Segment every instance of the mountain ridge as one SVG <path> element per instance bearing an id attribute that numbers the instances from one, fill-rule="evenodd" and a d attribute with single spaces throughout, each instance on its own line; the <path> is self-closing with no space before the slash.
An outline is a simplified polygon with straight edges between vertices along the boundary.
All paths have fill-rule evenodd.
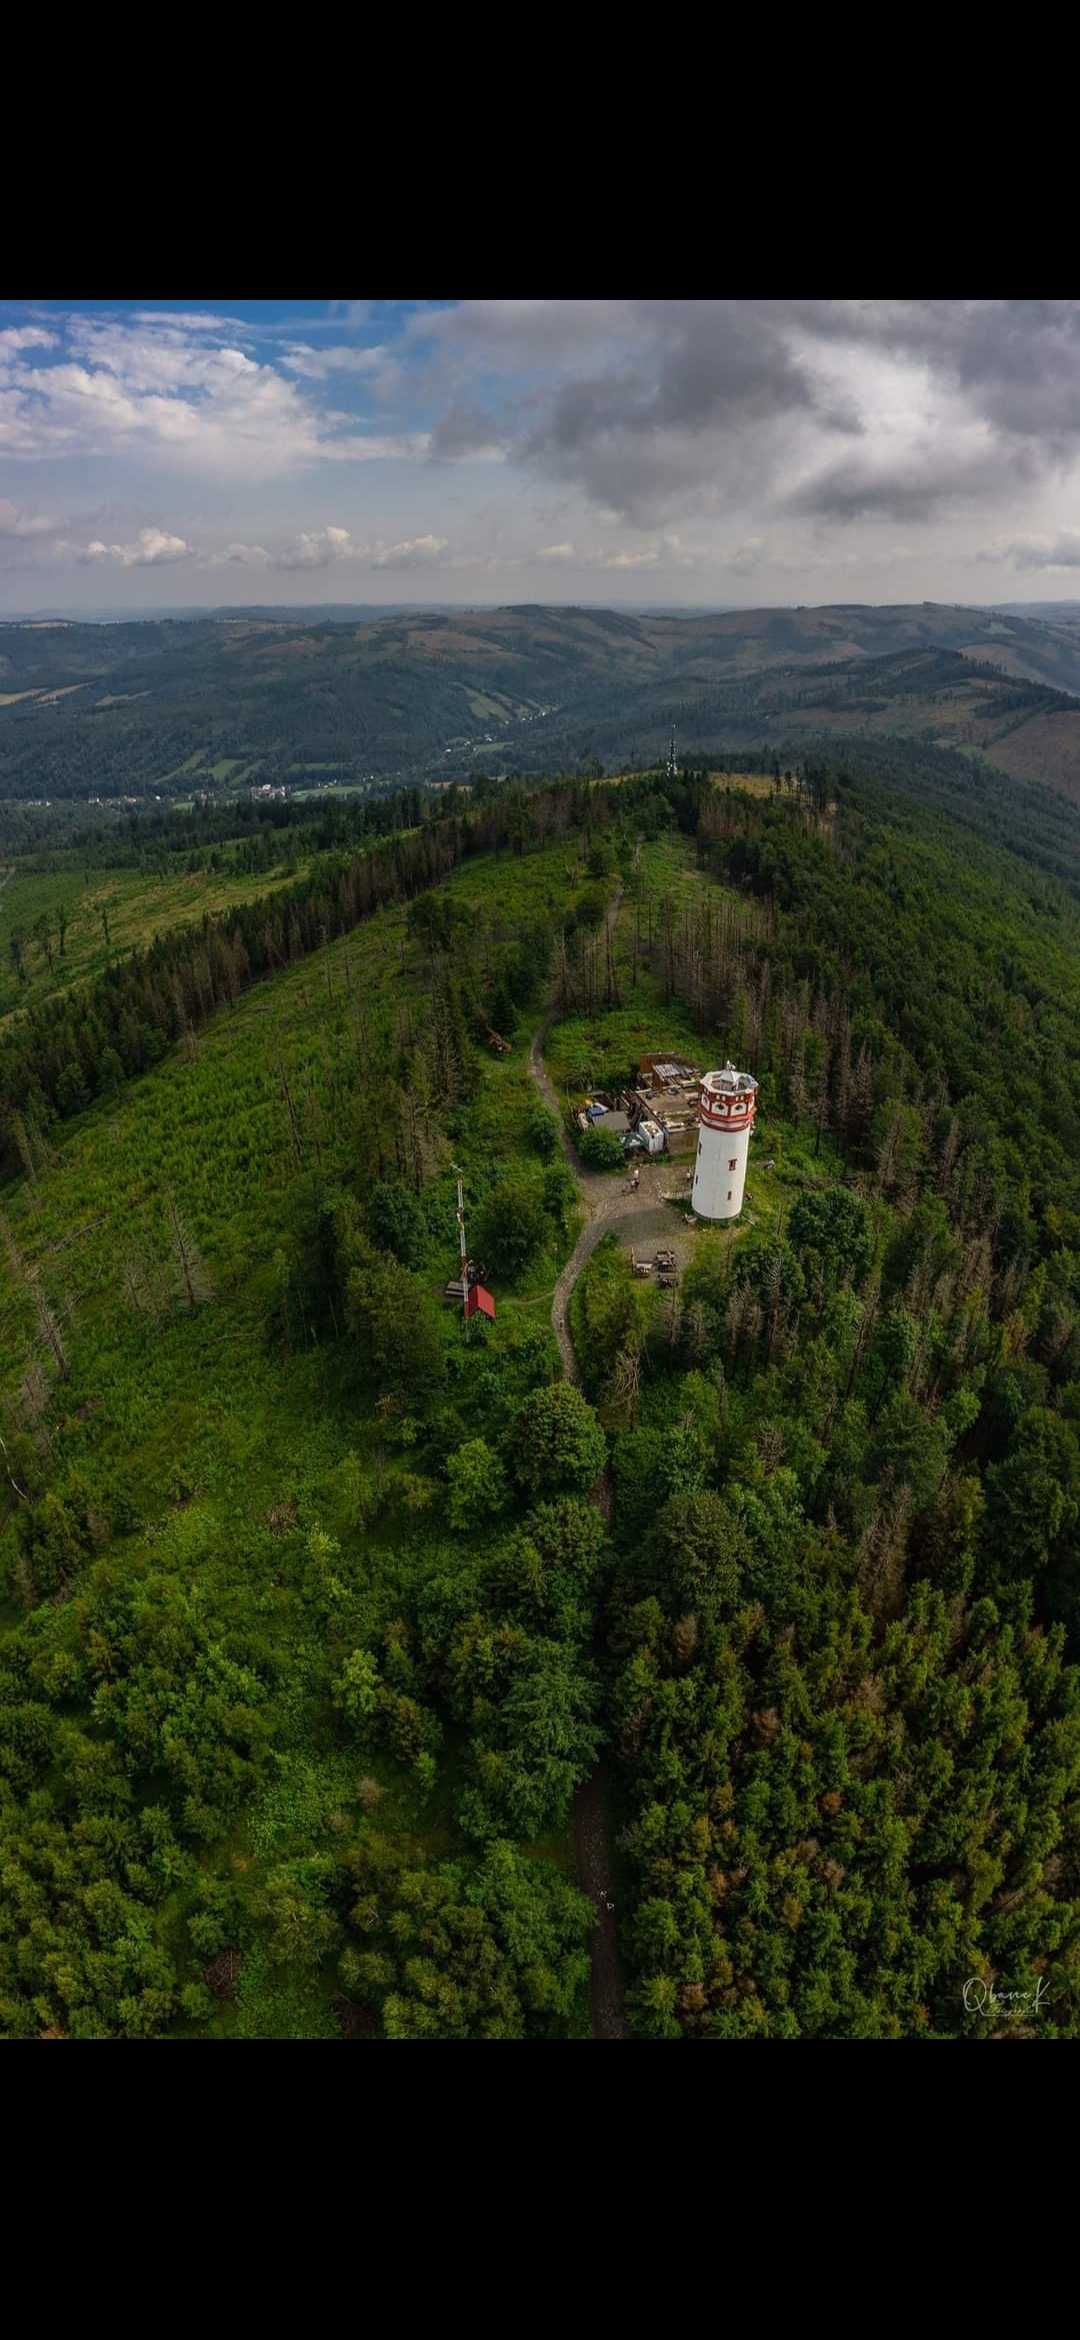
<path id="1" fill-rule="evenodd" d="M 622 765 L 656 758 L 676 723 L 684 752 L 821 734 L 889 734 L 958 746 L 1080 798 L 1080 620 L 1029 618 L 951 604 L 850 604 L 663 614 L 533 602 L 472 609 L 386 609 L 376 616 L 300 619 L 287 612 L 144 619 L 104 626 L 40 621 L 0 627 L 0 800 L 117 797 L 230 789 L 257 782 L 383 786 L 494 769 L 556 770 L 596 756 Z"/>

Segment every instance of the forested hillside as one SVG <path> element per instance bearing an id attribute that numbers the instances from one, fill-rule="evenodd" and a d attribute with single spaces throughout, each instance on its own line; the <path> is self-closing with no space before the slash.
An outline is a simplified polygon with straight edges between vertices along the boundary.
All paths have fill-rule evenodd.
<path id="1" fill-rule="evenodd" d="M 409 916 L 393 902 L 209 1021 L 105 1107 L 34 1133 L 32 1169 L 3 1198 L 4 1612 L 0 1652 L 5 1896 L 0 1921 L 0 2021 L 7 2032 L 75 2035 L 203 2030 L 251 2036 L 558 2032 L 581 2027 L 588 1911 L 568 1876 L 567 1783 L 595 1746 L 595 1687 L 581 1651 L 601 1524 L 579 1501 L 604 1445 L 591 1422 L 544 1415 L 555 1350 L 531 1296 L 548 1284 L 573 1232 L 573 1181 L 554 1163 L 517 1057 L 500 1066 L 477 1043 L 493 1013 L 512 1032 L 545 964 L 550 920 L 582 891 L 557 847 L 521 862 L 481 862 Z M 550 1605 L 527 1580 L 500 1595 L 520 1622 L 499 1656 L 510 1712 L 471 1713 L 467 1630 L 455 1614 L 501 1512 L 509 1538 L 530 1529 L 558 1572 Z M 450 1153 L 458 1158 L 500 1293 L 500 1321 L 487 1351 L 436 1298 L 457 1260 Z M 422 1648 L 409 1618 L 420 1585 L 429 1586 Z M 425 1686 L 435 1659 L 449 1670 L 438 1701 Z M 561 1738 L 548 1705 L 565 1700 Z"/>
<path id="2" fill-rule="evenodd" d="M 495 790 L 485 804 L 398 808 L 386 835 L 321 846 L 268 884 L 111 959 L 18 1008 L 1 1036 L 0 1413 L 0 2030 L 16 2036 L 586 2036 L 594 1912 L 574 1871 L 573 1797 L 603 1754 L 614 1768 L 619 1938 L 634 2037 L 1074 2037 L 1080 2024 L 1080 921 L 1074 808 L 929 749 L 864 747 L 719 789 L 701 772 Z M 642 1285 L 617 1234 L 590 1251 L 570 1311 L 583 1389 L 564 1380 L 548 1312 L 580 1223 L 583 1190 L 528 1070 L 537 1030 L 567 1110 L 593 1082 L 628 1078 L 650 1045 L 750 1066 L 761 1090 L 743 1219 L 710 1231 L 666 1205 L 689 1250 L 674 1293 Z M 468 1326 L 438 1296 L 456 1266 L 456 1172 L 498 1317 Z"/>
<path id="3" fill-rule="evenodd" d="M 666 749 L 671 723 L 678 725 L 683 754 L 702 761 L 716 746 L 884 734 L 953 747 L 1075 796 L 1080 786 L 1080 629 L 1059 619 L 935 605 L 669 613 L 538 607 L 359 615 L 356 621 L 265 612 L 108 625 L 0 625 L 0 805 L 231 795 L 252 785 L 377 787 L 511 770 L 545 775 L 602 761 L 609 770 L 651 765 Z"/>

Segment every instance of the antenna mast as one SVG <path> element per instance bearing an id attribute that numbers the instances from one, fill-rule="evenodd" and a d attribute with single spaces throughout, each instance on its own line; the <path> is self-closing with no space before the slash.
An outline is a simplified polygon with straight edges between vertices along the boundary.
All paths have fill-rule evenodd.
<path id="1" fill-rule="evenodd" d="M 483 1271 L 473 1266 L 469 1259 L 465 1228 L 462 1174 L 456 1164 L 451 1166 L 456 1176 L 457 1188 L 457 1219 L 459 1239 L 462 1308 L 467 1337 L 472 1316 L 478 1313 L 493 1322 L 496 1315 L 496 1306 L 491 1293 L 484 1288 L 479 1278 Z"/>
<path id="2" fill-rule="evenodd" d="M 467 1330 L 469 1317 L 468 1299 L 469 1293 L 468 1258 L 465 1228 L 462 1174 L 457 1172 L 457 1220 L 459 1235 L 459 1243 L 462 1291 L 462 1306 Z"/>

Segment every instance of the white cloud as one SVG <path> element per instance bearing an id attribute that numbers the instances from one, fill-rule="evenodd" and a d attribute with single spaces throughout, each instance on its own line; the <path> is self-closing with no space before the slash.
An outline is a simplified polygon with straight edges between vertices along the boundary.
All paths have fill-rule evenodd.
<path id="1" fill-rule="evenodd" d="M 383 344 L 364 348 L 338 347 L 320 351 L 303 344 L 293 343 L 282 354 L 281 364 L 289 370 L 309 379 L 322 381 L 334 373 L 374 374 L 386 365 L 388 353 Z"/>
<path id="2" fill-rule="evenodd" d="M 388 544 L 380 539 L 371 544 L 355 540 L 349 530 L 340 526 L 327 527 L 303 532 L 276 556 L 276 566 L 286 569 L 318 569 L 344 562 L 358 563 L 373 569 L 422 567 L 439 559 L 448 546 L 448 539 L 429 534 Z"/>
<path id="3" fill-rule="evenodd" d="M 141 310 L 134 313 L 136 321 L 142 325 L 158 326 L 177 331 L 213 334 L 220 338 L 224 333 L 231 333 L 246 338 L 253 338 L 252 328 L 240 320 L 224 314 L 205 312 L 180 312 Z"/>
<path id="4" fill-rule="evenodd" d="M 427 452 L 431 441 L 425 432 L 366 433 L 354 414 L 328 410 L 315 396 L 326 371 L 312 350 L 308 364 L 310 386 L 290 378 L 278 365 L 254 359 L 236 340 L 252 338 L 248 330 L 203 314 L 147 311 L 124 317 L 73 315 L 65 320 L 66 346 L 57 362 L 27 363 L 27 352 L 59 345 L 58 336 L 36 327 L 16 328 L 0 337 L 0 454 L 23 459 L 130 455 L 142 464 L 236 482 L 280 479 L 324 461 L 355 462 L 413 460 Z"/>
<path id="5" fill-rule="evenodd" d="M 0 364 L 14 358 L 27 350 L 58 346 L 58 336 L 49 330 L 32 327 L 6 328 L 0 330 Z"/>
<path id="6" fill-rule="evenodd" d="M 438 561 L 448 546 L 448 539 L 429 534 L 386 546 L 376 546 L 371 557 L 371 566 L 375 568 L 423 566 Z"/>
<path id="7" fill-rule="evenodd" d="M 109 544 L 94 539 L 84 548 L 80 557 L 87 562 L 112 561 L 125 568 L 168 564 L 193 557 L 193 548 L 182 538 L 153 527 L 143 527 L 134 543 L 125 544 Z"/>
<path id="8" fill-rule="evenodd" d="M 534 557 L 547 563 L 574 564 L 584 569 L 629 572 L 663 565 L 690 568 L 698 566 L 697 556 L 686 550 L 681 537 L 676 532 L 666 532 L 655 545 L 609 550 L 580 551 L 572 541 L 562 542 L 540 548 Z"/>
<path id="9" fill-rule="evenodd" d="M 277 556 L 277 566 L 287 569 L 318 569 L 355 556 L 355 550 L 348 530 L 335 526 L 303 533 Z"/>
<path id="10" fill-rule="evenodd" d="M 656 566 L 660 560 L 660 552 L 655 548 L 634 551 L 626 550 L 598 557 L 595 565 L 612 571 L 627 571 Z"/>
<path id="11" fill-rule="evenodd" d="M 213 568 L 234 564 L 262 568 L 271 566 L 271 555 L 262 545 L 237 542 L 231 544 L 210 558 L 208 565 Z"/>
<path id="12" fill-rule="evenodd" d="M 0 498 L 0 538 L 30 539 L 58 534 L 59 524 L 44 515 L 30 514 L 20 509 L 7 499 Z"/>
<path id="13" fill-rule="evenodd" d="M 418 597 L 452 569 L 451 590 L 552 597 L 589 582 L 592 598 L 633 601 L 694 578 L 694 598 L 896 598 L 962 599 L 998 564 L 1002 591 L 1042 572 L 1066 592 L 1080 574 L 1080 303 L 937 303 L 862 301 L 508 301 L 446 302 L 269 304 L 246 321 L 205 307 L 116 309 L 6 304 L 0 326 L 0 497 L 7 602 L 18 567 L 66 558 L 109 573 L 127 565 L 136 600 L 140 568 L 190 558 L 204 594 L 234 565 L 286 599 L 303 571 L 386 580 Z M 498 458 L 497 492 L 483 487 L 477 465 Z M 148 527 L 165 511 L 173 514 L 177 536 Z"/>

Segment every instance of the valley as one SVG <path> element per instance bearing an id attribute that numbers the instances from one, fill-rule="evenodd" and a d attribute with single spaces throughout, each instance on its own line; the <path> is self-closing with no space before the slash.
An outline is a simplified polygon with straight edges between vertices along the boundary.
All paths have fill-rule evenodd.
<path id="1" fill-rule="evenodd" d="M 354 622 L 256 617 L 175 619 L 116 625 L 0 626 L 0 807 L 44 803 L 113 806 L 236 796 L 258 787 L 383 790 L 501 773 L 647 766 L 664 753 L 674 723 L 684 756 L 708 760 L 727 746 L 758 745 L 779 753 L 828 737 L 903 737 L 922 744 L 948 744 L 1066 794 L 1075 793 L 1080 706 L 1080 629 L 1057 614 L 1028 618 L 1016 613 L 922 605 L 639 615 L 597 609 L 541 607 L 401 613 Z"/>

